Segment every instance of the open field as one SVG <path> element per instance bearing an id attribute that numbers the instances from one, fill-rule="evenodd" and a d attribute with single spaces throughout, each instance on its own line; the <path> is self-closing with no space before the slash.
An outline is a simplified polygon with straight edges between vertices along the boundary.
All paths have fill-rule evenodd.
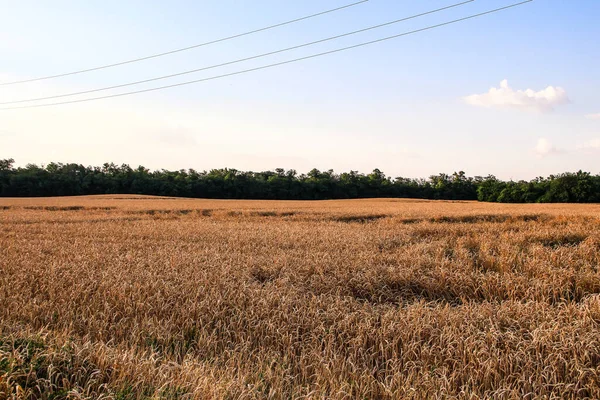
<path id="1" fill-rule="evenodd" d="M 73 398 L 132 399 L 143 398 L 256 399 L 537 398 L 600 398 L 600 205 L 508 205 L 468 202 L 436 202 L 415 200 L 291 201 L 216 201 L 126 196 L 99 196 L 43 199 L 0 199 L 0 398 Z"/>

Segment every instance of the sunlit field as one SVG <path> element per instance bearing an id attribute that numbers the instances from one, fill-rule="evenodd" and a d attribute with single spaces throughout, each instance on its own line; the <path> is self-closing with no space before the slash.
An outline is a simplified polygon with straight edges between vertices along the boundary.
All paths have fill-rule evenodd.
<path id="1" fill-rule="evenodd" d="M 0 199 L 0 398 L 33 399 L 87 398 L 92 399 L 263 399 L 600 398 L 600 205 L 515 205 L 389 199 L 309 202 L 293 201 L 216 201 L 134 196 L 94 196 L 44 199 Z"/>

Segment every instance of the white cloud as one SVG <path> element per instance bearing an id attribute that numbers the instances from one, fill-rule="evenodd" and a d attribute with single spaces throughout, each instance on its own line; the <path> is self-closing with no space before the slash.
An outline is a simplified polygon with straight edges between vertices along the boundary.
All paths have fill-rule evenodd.
<path id="1" fill-rule="evenodd" d="M 195 133 L 181 126 L 171 128 L 165 127 L 160 133 L 156 135 L 156 139 L 160 142 L 166 145 L 173 146 L 185 146 L 185 147 L 198 145 L 198 141 L 196 140 Z"/>
<path id="2" fill-rule="evenodd" d="M 559 149 L 551 143 L 548 139 L 544 138 L 539 138 L 536 146 L 534 150 L 537 156 L 541 158 L 551 155 L 559 154 L 564 152 L 563 150 Z"/>
<path id="3" fill-rule="evenodd" d="M 590 114 L 586 115 L 586 118 L 594 120 L 600 120 L 600 113 L 596 113 L 598 114 Z"/>
<path id="4" fill-rule="evenodd" d="M 577 147 L 580 150 L 599 150 L 600 148 L 600 139 L 592 139 Z"/>
<path id="5" fill-rule="evenodd" d="M 499 88 L 491 88 L 487 93 L 470 95 L 463 98 L 466 103 L 477 107 L 494 108 L 513 108 L 526 111 L 548 112 L 553 110 L 555 106 L 563 105 L 569 103 L 569 100 L 566 92 L 563 88 L 550 86 L 537 92 L 531 89 L 523 90 L 515 90 L 510 87 L 507 80 L 503 80 L 500 84 Z"/>

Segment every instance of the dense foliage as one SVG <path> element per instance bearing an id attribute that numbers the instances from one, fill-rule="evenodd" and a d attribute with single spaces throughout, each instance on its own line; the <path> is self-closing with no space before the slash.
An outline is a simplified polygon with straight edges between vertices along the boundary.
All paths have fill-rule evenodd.
<path id="1" fill-rule="evenodd" d="M 566 173 L 545 178 L 537 178 L 531 181 L 507 182 L 499 180 L 493 176 L 483 177 L 467 177 L 464 172 L 434 175 L 426 179 L 390 178 L 378 169 L 367 175 L 353 171 L 337 174 L 332 171 L 321 171 L 314 169 L 306 174 L 299 174 L 294 170 L 279 169 L 263 172 L 245 172 L 232 169 L 214 169 L 208 172 L 198 172 L 192 169 L 175 171 L 162 170 L 153 171 L 141 166 L 135 169 L 125 164 L 120 166 L 107 162 L 101 167 L 88 167 L 78 164 L 51 163 L 45 166 L 30 164 L 24 167 L 15 168 L 13 159 L 0 160 L 0 196 L 6 197 L 37 196 L 57 196 L 103 194 L 138 194 L 203 198 L 248 199 L 335 199 L 389 197 L 458 200 L 474 200 L 511 203 L 557 202 L 600 202 L 600 176 L 584 172 Z"/>

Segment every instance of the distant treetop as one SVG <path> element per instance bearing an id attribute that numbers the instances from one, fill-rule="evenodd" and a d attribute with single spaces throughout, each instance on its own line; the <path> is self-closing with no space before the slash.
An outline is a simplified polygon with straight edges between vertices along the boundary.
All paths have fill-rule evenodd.
<path id="1" fill-rule="evenodd" d="M 505 203 L 600 202 L 600 176 L 581 171 L 536 178 L 530 181 L 501 181 L 492 175 L 469 177 L 461 170 L 450 175 L 442 173 L 423 179 L 397 177 L 392 179 L 377 168 L 367 175 L 353 171 L 337 174 L 333 170 L 323 171 L 314 168 L 306 174 L 298 174 L 296 170 L 279 168 L 273 171 L 253 172 L 225 168 L 199 172 L 192 169 L 175 171 L 162 170 L 152 171 L 142 166 L 133 169 L 127 164 L 106 163 L 98 167 L 53 162 L 45 166 L 29 164 L 24 167 L 14 168 L 14 159 L 0 160 L 0 197 L 29 197 L 107 194 L 137 194 L 202 198 L 307 200 L 387 197 L 456 200 L 474 200 Z"/>

